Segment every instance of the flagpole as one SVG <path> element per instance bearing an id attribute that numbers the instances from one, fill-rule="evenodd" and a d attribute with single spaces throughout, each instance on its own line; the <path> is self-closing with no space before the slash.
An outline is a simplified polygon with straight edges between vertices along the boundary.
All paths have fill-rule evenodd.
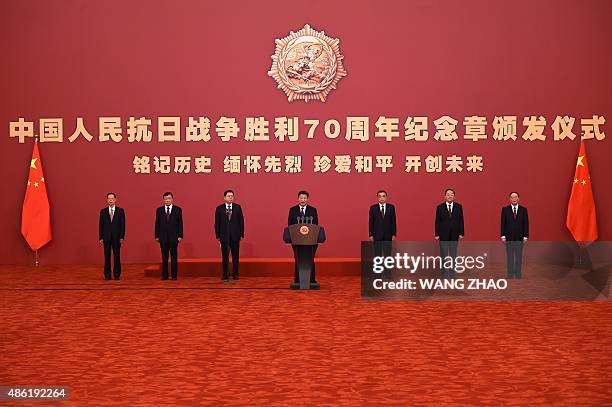
<path id="1" fill-rule="evenodd" d="M 38 250 L 35 250 L 35 267 L 39 267 L 39 257 Z M 36 135 L 35 138 L 35 145 L 38 141 L 38 135 Z"/>

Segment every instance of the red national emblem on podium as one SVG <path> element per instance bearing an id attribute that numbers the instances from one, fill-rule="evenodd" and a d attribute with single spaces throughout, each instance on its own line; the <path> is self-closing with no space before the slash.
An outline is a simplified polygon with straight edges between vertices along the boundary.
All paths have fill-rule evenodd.
<path id="1" fill-rule="evenodd" d="M 301 226 L 299 230 L 302 235 L 307 235 L 309 233 L 309 229 L 308 226 L 304 226 L 306 225 L 302 226 Z"/>
<path id="2" fill-rule="evenodd" d="M 278 85 L 286 94 L 289 102 L 296 100 L 318 100 L 325 102 L 327 96 L 331 90 L 335 89 L 338 82 L 341 78 L 347 75 L 342 63 L 343 56 L 339 53 L 339 39 L 331 38 L 325 35 L 324 31 L 319 32 L 313 29 L 307 24 L 300 30 L 280 39 L 276 39 L 276 47 L 275 54 L 271 57 L 273 61 L 268 75 L 274 78 Z"/>

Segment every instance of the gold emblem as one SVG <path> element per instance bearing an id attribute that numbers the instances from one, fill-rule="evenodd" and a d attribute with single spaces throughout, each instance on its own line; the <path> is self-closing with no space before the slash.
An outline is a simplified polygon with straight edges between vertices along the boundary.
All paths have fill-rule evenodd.
<path id="1" fill-rule="evenodd" d="M 308 227 L 304 225 L 305 226 L 301 226 L 299 230 L 302 235 L 307 235 L 309 233 L 309 229 Z"/>
<path id="2" fill-rule="evenodd" d="M 328 37 L 325 33 L 314 30 L 309 25 L 305 25 L 299 32 L 290 32 L 290 35 L 281 39 L 276 39 L 276 47 L 275 54 L 271 57 L 273 61 L 268 74 L 276 80 L 279 89 L 283 90 L 287 96 L 289 102 L 298 99 L 306 100 L 318 100 L 324 102 L 330 91 L 335 88 L 339 80 L 348 74 L 342 64 L 343 57 L 340 53 L 339 46 L 339 40 Z"/>

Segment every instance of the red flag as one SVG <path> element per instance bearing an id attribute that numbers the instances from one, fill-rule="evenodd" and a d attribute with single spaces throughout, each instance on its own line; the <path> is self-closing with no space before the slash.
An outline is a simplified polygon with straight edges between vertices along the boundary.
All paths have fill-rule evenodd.
<path id="1" fill-rule="evenodd" d="M 34 145 L 30 166 L 25 196 L 22 209 L 22 219 L 21 230 L 22 234 L 32 250 L 35 251 L 47 244 L 52 238 L 50 216 L 50 207 L 46 187 L 46 181 L 44 177 L 37 140 Z"/>
<path id="2" fill-rule="evenodd" d="M 594 200 L 584 142 L 585 141 L 581 141 L 571 193 L 569 201 L 566 224 L 568 228 L 577 242 L 590 242 L 597 240 L 598 236 L 595 203 Z"/>

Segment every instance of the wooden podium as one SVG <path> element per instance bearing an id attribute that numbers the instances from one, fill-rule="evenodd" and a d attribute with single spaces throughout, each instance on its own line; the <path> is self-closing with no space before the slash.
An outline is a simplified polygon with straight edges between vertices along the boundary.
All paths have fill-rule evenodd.
<path id="1" fill-rule="evenodd" d="M 290 287 L 292 289 L 320 289 L 319 283 L 310 283 L 310 279 L 314 262 L 314 257 L 315 251 L 319 243 L 324 243 L 326 239 L 324 228 L 314 224 L 306 223 L 300 223 L 286 227 L 283 236 L 284 243 L 290 243 L 295 249 L 296 257 L 296 261 L 299 277 L 299 284 L 293 282 Z"/>

